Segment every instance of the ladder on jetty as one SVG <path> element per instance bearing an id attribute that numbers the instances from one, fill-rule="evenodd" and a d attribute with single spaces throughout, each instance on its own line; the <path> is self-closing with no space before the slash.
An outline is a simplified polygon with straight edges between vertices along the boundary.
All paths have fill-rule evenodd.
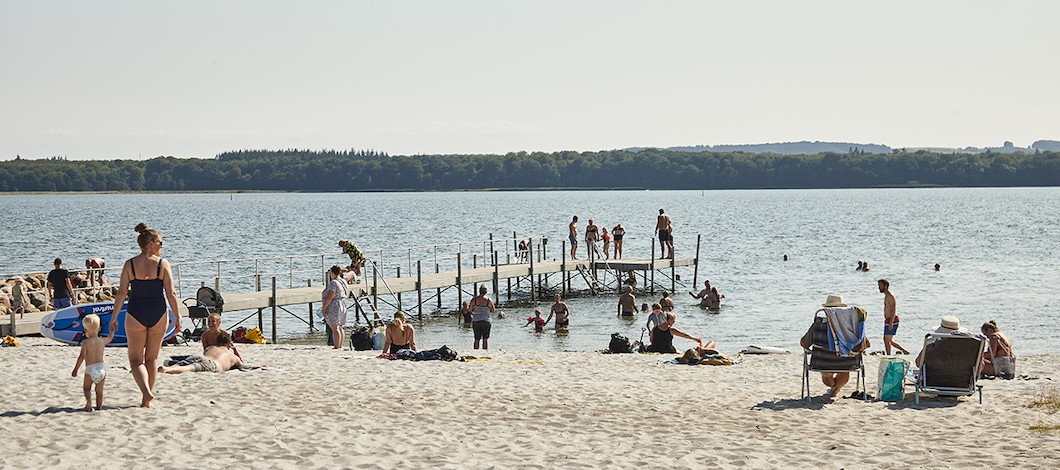
<path id="1" fill-rule="evenodd" d="M 578 264 L 577 268 L 579 272 L 585 281 L 592 295 L 598 295 L 602 290 L 600 285 L 597 279 L 588 269 L 585 265 Z"/>
<path id="2" fill-rule="evenodd" d="M 357 314 L 362 316 L 369 327 L 383 326 L 385 322 L 384 322 L 375 306 L 372 302 L 371 296 L 367 294 L 362 294 L 360 295 L 353 295 L 356 310 L 355 319 L 357 319 Z M 371 318 L 369 315 L 371 312 Z"/>

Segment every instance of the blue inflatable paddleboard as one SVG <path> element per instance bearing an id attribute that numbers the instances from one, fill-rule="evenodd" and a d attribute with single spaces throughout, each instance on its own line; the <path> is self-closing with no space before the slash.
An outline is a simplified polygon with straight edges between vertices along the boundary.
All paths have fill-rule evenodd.
<path id="1" fill-rule="evenodd" d="M 84 337 L 82 322 L 83 317 L 90 314 L 95 314 L 99 316 L 101 321 L 101 330 L 99 335 L 104 338 L 109 332 L 109 325 L 113 312 L 114 302 L 100 302 L 95 303 L 76 305 L 64 308 L 46 315 L 42 319 L 40 331 L 43 336 L 70 345 L 79 345 Z M 118 327 L 113 340 L 108 346 L 127 347 L 127 338 L 125 330 L 126 302 L 118 314 Z M 175 328 L 176 319 L 171 309 L 167 307 L 168 324 L 165 331 L 164 340 L 169 340 L 177 335 Z"/>

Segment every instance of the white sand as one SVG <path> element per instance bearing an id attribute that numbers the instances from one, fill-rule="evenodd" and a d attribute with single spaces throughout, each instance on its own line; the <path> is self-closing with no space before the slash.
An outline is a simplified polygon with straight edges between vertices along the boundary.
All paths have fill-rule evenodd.
<path id="1" fill-rule="evenodd" d="M 80 378 L 69 377 L 78 349 L 38 338 L 22 338 L 22 348 L 0 348 L 0 421 L 5 431 L 0 450 L 3 468 L 253 467 L 316 468 L 696 468 L 752 466 L 758 468 L 877 468 L 1060 467 L 1060 431 L 1038 432 L 1027 429 L 1035 425 L 1060 425 L 1060 414 L 1028 405 L 1043 391 L 1060 384 L 1060 357 L 1044 356 L 1020 357 L 1020 373 L 1040 376 L 1040 380 L 986 381 L 983 406 L 973 398 L 932 398 L 914 406 L 910 387 L 907 401 L 894 404 L 844 399 L 809 405 L 799 399 L 801 355 L 749 356 L 738 366 L 690 366 L 658 364 L 665 356 L 490 351 L 493 362 L 414 362 L 377 360 L 370 352 L 337 351 L 313 346 L 241 346 L 251 363 L 272 365 L 276 370 L 160 376 L 154 409 L 138 409 L 139 394 L 128 372 L 125 349 L 107 349 L 108 373 L 104 411 L 84 413 Z M 197 353 L 197 347 L 165 347 L 163 355 Z M 870 390 L 878 361 L 869 361 Z M 814 390 L 819 397 L 826 389 L 814 376 Z"/>

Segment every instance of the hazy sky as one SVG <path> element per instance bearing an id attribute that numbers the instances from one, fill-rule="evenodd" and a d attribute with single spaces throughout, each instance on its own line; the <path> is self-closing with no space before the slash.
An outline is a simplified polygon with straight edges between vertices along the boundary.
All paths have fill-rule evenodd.
<path id="1" fill-rule="evenodd" d="M 70 158 L 211 157 L 222 151 L 247 148 L 376 149 L 393 154 L 579 150 L 815 140 L 879 143 L 899 147 L 932 146 L 997 146 L 1008 139 L 1023 147 L 1038 139 L 1060 139 L 1060 1 L 614 1 L 317 1 L 101 2 L 0 0 L 0 158 L 66 156 Z"/>

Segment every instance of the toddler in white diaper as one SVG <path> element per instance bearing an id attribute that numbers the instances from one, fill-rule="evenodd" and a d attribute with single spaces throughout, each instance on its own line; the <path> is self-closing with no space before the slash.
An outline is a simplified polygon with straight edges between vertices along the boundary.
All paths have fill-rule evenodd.
<path id="1" fill-rule="evenodd" d="M 99 332 L 101 327 L 100 317 L 94 314 L 90 314 L 81 319 L 85 336 L 81 343 L 81 351 L 71 375 L 75 378 L 82 363 L 86 363 L 83 385 L 84 396 L 86 400 L 85 411 L 93 412 L 92 401 L 92 386 L 95 385 L 96 409 L 101 410 L 103 405 L 103 390 L 106 374 L 105 364 L 103 363 L 104 347 L 113 340 L 113 331 L 109 332 L 107 337 L 103 338 L 99 337 Z"/>

